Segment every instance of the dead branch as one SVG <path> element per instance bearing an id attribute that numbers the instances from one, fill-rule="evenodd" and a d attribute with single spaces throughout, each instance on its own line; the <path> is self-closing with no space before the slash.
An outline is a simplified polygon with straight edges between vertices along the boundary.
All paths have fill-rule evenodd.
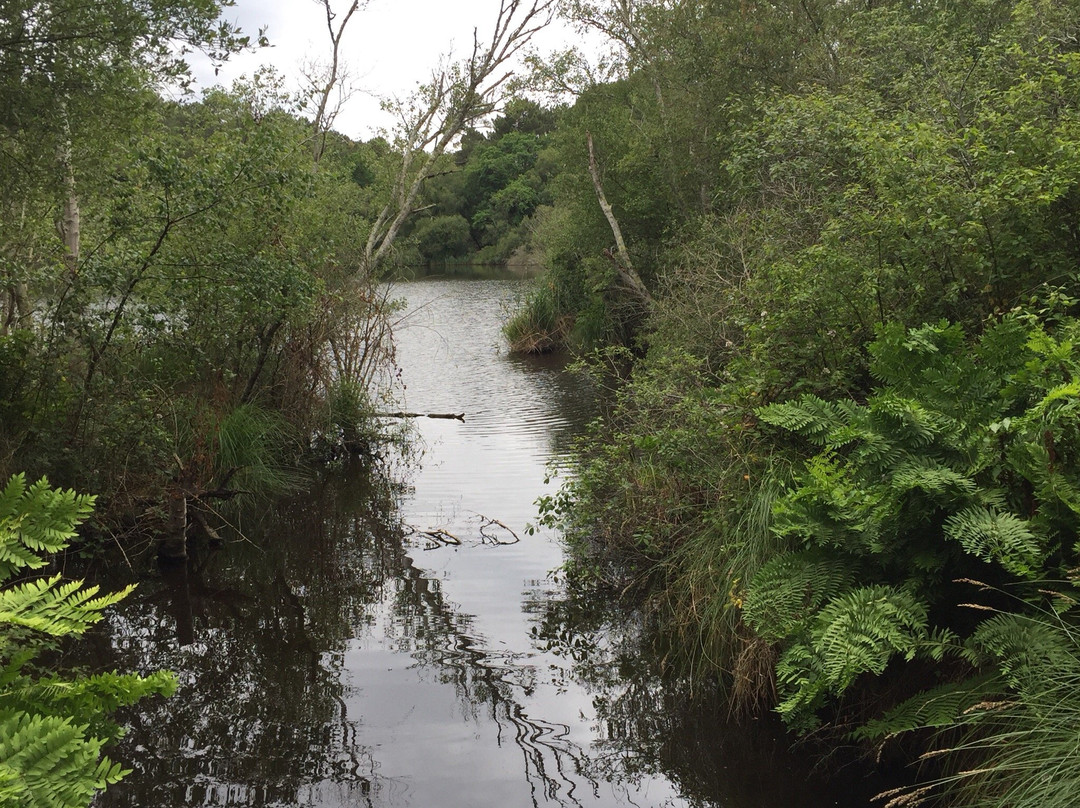
<path id="1" fill-rule="evenodd" d="M 416 198 L 425 181 L 434 171 L 438 161 L 464 129 L 496 108 L 502 87 L 511 74 L 506 65 L 552 17 L 556 0 L 501 0 L 491 39 L 485 45 L 474 28 L 472 54 L 460 64 L 445 62 L 433 74 L 431 82 L 420 89 L 410 101 L 393 105 L 400 119 L 397 140 L 401 161 L 396 173 L 390 198 L 372 224 L 359 268 L 362 275 L 370 276 L 386 256 L 402 226 L 414 210 Z"/>
<path id="2" fill-rule="evenodd" d="M 486 543 L 498 545 L 503 545 L 516 544 L 521 540 L 518 534 L 501 521 L 481 514 L 476 514 L 481 518 L 482 522 L 480 532 Z M 491 527 L 496 526 L 500 527 L 506 531 L 513 537 L 514 541 L 502 541 L 498 537 L 485 532 L 485 528 Z"/>
<path id="3" fill-rule="evenodd" d="M 388 413 L 376 413 L 374 417 L 393 418 L 405 419 L 410 418 L 418 418 L 425 417 L 435 419 L 449 419 L 458 420 L 464 422 L 465 418 L 465 413 L 428 413 L 406 412 L 392 412 Z"/>
<path id="4" fill-rule="evenodd" d="M 586 133 L 589 158 L 589 169 L 598 202 L 615 238 L 618 258 L 612 257 L 619 279 L 632 295 L 647 307 L 651 307 L 653 302 L 652 296 L 633 266 L 621 229 L 603 189 L 593 139 L 590 131 Z"/>
<path id="5" fill-rule="evenodd" d="M 445 530 L 440 528 L 424 530 L 416 531 L 421 534 L 425 535 L 445 545 L 451 545 L 460 546 L 463 542 L 457 537 Z"/>
<path id="6" fill-rule="evenodd" d="M 341 77 L 340 46 L 345 28 L 354 14 L 361 6 L 360 0 L 353 0 L 341 22 L 335 27 L 336 14 L 332 10 L 330 0 L 317 0 L 324 10 L 327 28 L 332 46 L 330 63 L 321 69 L 313 65 L 306 77 L 317 100 L 317 107 L 312 126 L 313 130 L 313 159 L 315 164 L 319 163 L 325 148 L 326 137 L 345 98 L 344 94 L 335 106 L 331 107 L 329 102 L 332 93 L 339 83 Z M 363 6 L 367 6 L 367 0 L 364 0 Z"/>

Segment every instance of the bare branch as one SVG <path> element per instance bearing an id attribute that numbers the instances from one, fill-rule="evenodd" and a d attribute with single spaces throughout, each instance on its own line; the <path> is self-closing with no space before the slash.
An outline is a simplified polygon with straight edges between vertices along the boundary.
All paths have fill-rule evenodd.
<path id="1" fill-rule="evenodd" d="M 414 210 L 416 198 L 424 182 L 433 172 L 439 159 L 464 129 L 496 108 L 500 100 L 501 90 L 512 73 L 508 64 L 540 29 L 551 21 L 556 0 L 501 0 L 490 40 L 485 43 L 475 29 L 470 57 L 456 64 L 446 60 L 434 73 L 431 83 L 422 87 L 408 102 L 392 105 L 401 121 L 396 139 L 401 156 L 390 199 L 376 218 L 369 235 L 360 271 L 369 277 L 385 258 L 400 229 Z"/>
<path id="2" fill-rule="evenodd" d="M 340 46 L 345 29 L 353 15 L 362 7 L 366 8 L 367 0 L 353 0 L 340 23 L 335 26 L 337 15 L 332 9 L 330 0 L 316 0 L 324 10 L 327 28 L 331 43 L 331 56 L 329 64 L 325 65 L 312 64 L 304 73 L 316 103 L 316 110 L 312 126 L 313 130 L 312 150 L 314 163 L 318 164 L 325 149 L 326 137 L 340 109 L 350 93 L 346 91 L 341 91 L 340 84 L 343 72 L 340 60 Z M 331 106 L 330 101 L 335 89 L 339 89 L 339 97 L 336 103 Z"/>

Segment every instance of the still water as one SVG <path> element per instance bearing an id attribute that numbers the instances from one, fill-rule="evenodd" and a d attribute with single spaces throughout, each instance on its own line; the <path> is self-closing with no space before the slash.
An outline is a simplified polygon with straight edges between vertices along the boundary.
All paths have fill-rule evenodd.
<path id="1" fill-rule="evenodd" d="M 635 618 L 564 590 L 552 573 L 564 560 L 557 536 L 525 531 L 536 516 L 535 499 L 552 489 L 544 480 L 594 410 L 589 385 L 554 361 L 508 357 L 498 327 L 526 286 L 514 279 L 430 279 L 401 284 L 395 292 L 407 302 L 396 331 L 405 410 L 464 414 L 464 420 L 416 419 L 417 457 L 386 466 L 361 463 L 323 475 L 304 496 L 245 519 L 222 548 L 197 554 L 186 569 L 144 572 L 146 579 L 93 638 L 95 664 L 145 671 L 166 667 L 178 672 L 182 686 L 172 699 L 143 703 L 127 719 L 132 729 L 114 754 L 134 771 L 98 801 L 100 805 L 160 808 L 187 806 L 366 806 L 377 808 L 704 806 L 779 808 L 843 804 L 764 726 L 730 727 L 723 706 L 688 700 L 677 686 L 661 685 L 636 642 Z"/>

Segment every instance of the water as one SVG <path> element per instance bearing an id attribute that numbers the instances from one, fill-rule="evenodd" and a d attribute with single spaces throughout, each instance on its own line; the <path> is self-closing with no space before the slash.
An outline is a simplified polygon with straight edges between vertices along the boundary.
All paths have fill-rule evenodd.
<path id="1" fill-rule="evenodd" d="M 765 726 L 731 727 L 722 705 L 705 704 L 660 683 L 635 641 L 634 618 L 569 593 L 550 574 L 564 559 L 556 536 L 527 532 L 551 462 L 557 463 L 594 409 L 588 385 L 554 361 L 509 358 L 498 326 L 524 287 L 519 280 L 421 280 L 398 287 L 409 305 L 396 331 L 406 410 L 464 414 L 464 420 L 417 419 L 420 460 L 388 475 L 360 464 L 317 480 L 304 496 L 247 520 L 226 547 L 197 555 L 189 568 L 154 574 L 109 619 L 90 649 L 97 665 L 145 671 L 163 667 L 178 671 L 182 687 L 172 699 L 142 703 L 126 717 L 132 729 L 115 754 L 135 771 L 100 800 L 102 806 L 354 806 L 418 808 L 580 806 L 721 806 L 725 808 L 835 805 L 837 801 Z"/>

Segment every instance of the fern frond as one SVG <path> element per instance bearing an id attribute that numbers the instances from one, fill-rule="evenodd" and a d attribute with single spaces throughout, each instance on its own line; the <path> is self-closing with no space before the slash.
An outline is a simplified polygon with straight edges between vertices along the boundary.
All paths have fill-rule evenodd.
<path id="1" fill-rule="evenodd" d="M 909 459 L 896 466 L 889 481 L 891 487 L 899 496 L 917 490 L 945 501 L 957 498 L 965 500 L 977 494 L 978 486 L 973 480 L 931 457 L 920 457 Z"/>
<path id="2" fill-rule="evenodd" d="M 795 433 L 823 446 L 833 433 L 847 426 L 850 419 L 853 405 L 847 402 L 830 402 L 813 395 L 805 394 L 796 401 L 773 404 L 760 408 L 756 412 L 758 418 L 764 422 Z"/>
<path id="3" fill-rule="evenodd" d="M 1013 514 L 979 506 L 971 506 L 952 515 L 945 521 L 944 530 L 946 536 L 960 544 L 966 552 L 984 561 L 997 563 L 1013 574 L 1032 579 L 1042 574 L 1042 564 L 1046 554 L 1045 543 L 1032 529 L 1032 523 L 1021 519 Z"/>
<path id="4" fill-rule="evenodd" d="M 760 568 L 749 584 L 743 607 L 743 618 L 759 636 L 771 642 L 783 639 L 790 635 L 823 604 L 851 586 L 855 581 L 857 565 L 853 562 L 840 556 L 809 552 L 792 552 L 774 557 Z"/>
<path id="5" fill-rule="evenodd" d="M 100 620 L 104 609 L 120 601 L 134 590 L 134 586 L 129 586 L 121 591 L 96 597 L 98 590 L 97 586 L 83 587 L 83 581 L 61 582 L 60 575 L 49 578 L 31 581 L 0 591 L 0 622 L 25 627 L 54 636 L 84 633 L 87 628 Z"/>
<path id="6" fill-rule="evenodd" d="M 70 490 L 52 489 L 45 477 L 27 487 L 24 475 L 18 474 L 11 477 L 0 495 L 0 581 L 6 580 L 19 570 L 40 568 L 47 562 L 41 555 L 59 552 L 75 534 L 75 528 L 92 510 L 94 497 L 78 494 Z"/>
<path id="7" fill-rule="evenodd" d="M 86 736 L 85 728 L 66 718 L 7 712 L 0 714 L 0 804 L 52 808 L 84 808 L 98 791 L 121 778 L 125 772 L 101 755 L 103 740 Z"/>
<path id="8" fill-rule="evenodd" d="M 777 682 L 785 695 L 777 710 L 787 719 L 797 723 L 818 707 L 826 695 L 840 693 L 851 685 L 856 677 L 864 673 L 881 674 L 895 656 L 911 661 L 924 646 L 929 637 L 926 605 L 905 590 L 880 585 L 860 588 L 834 598 L 813 618 L 808 633 L 784 653 L 777 667 Z"/>
<path id="9" fill-rule="evenodd" d="M 987 697 L 1001 692 L 1003 681 L 993 674 L 985 674 L 962 681 L 946 683 L 912 696 L 886 712 L 882 717 L 870 721 L 852 734 L 853 740 L 876 741 L 892 736 L 919 729 L 948 727 L 955 725 L 960 716 Z"/>
<path id="10" fill-rule="evenodd" d="M 874 395 L 868 403 L 868 408 L 875 417 L 875 421 L 887 429 L 882 430 L 896 436 L 897 441 L 914 448 L 921 448 L 929 445 L 951 425 L 948 420 L 933 412 L 914 400 L 900 396 L 889 390 L 883 390 Z"/>
<path id="11" fill-rule="evenodd" d="M 1011 688 L 1022 692 L 1027 689 L 1034 672 L 1056 669 L 1061 671 L 1078 669 L 1076 638 L 1062 628 L 1061 624 L 1052 623 L 1042 618 L 1012 613 L 1002 613 L 983 621 L 972 634 L 965 645 L 964 656 L 974 665 L 995 665 Z"/>
<path id="12" fill-rule="evenodd" d="M 923 373 L 941 368 L 964 342 L 963 326 L 941 322 L 907 330 L 899 323 L 891 323 L 884 326 L 869 347 L 872 359 L 871 372 L 876 379 L 906 394 L 914 390 L 920 380 L 918 376 L 912 373 L 912 368 L 919 368 Z"/>

